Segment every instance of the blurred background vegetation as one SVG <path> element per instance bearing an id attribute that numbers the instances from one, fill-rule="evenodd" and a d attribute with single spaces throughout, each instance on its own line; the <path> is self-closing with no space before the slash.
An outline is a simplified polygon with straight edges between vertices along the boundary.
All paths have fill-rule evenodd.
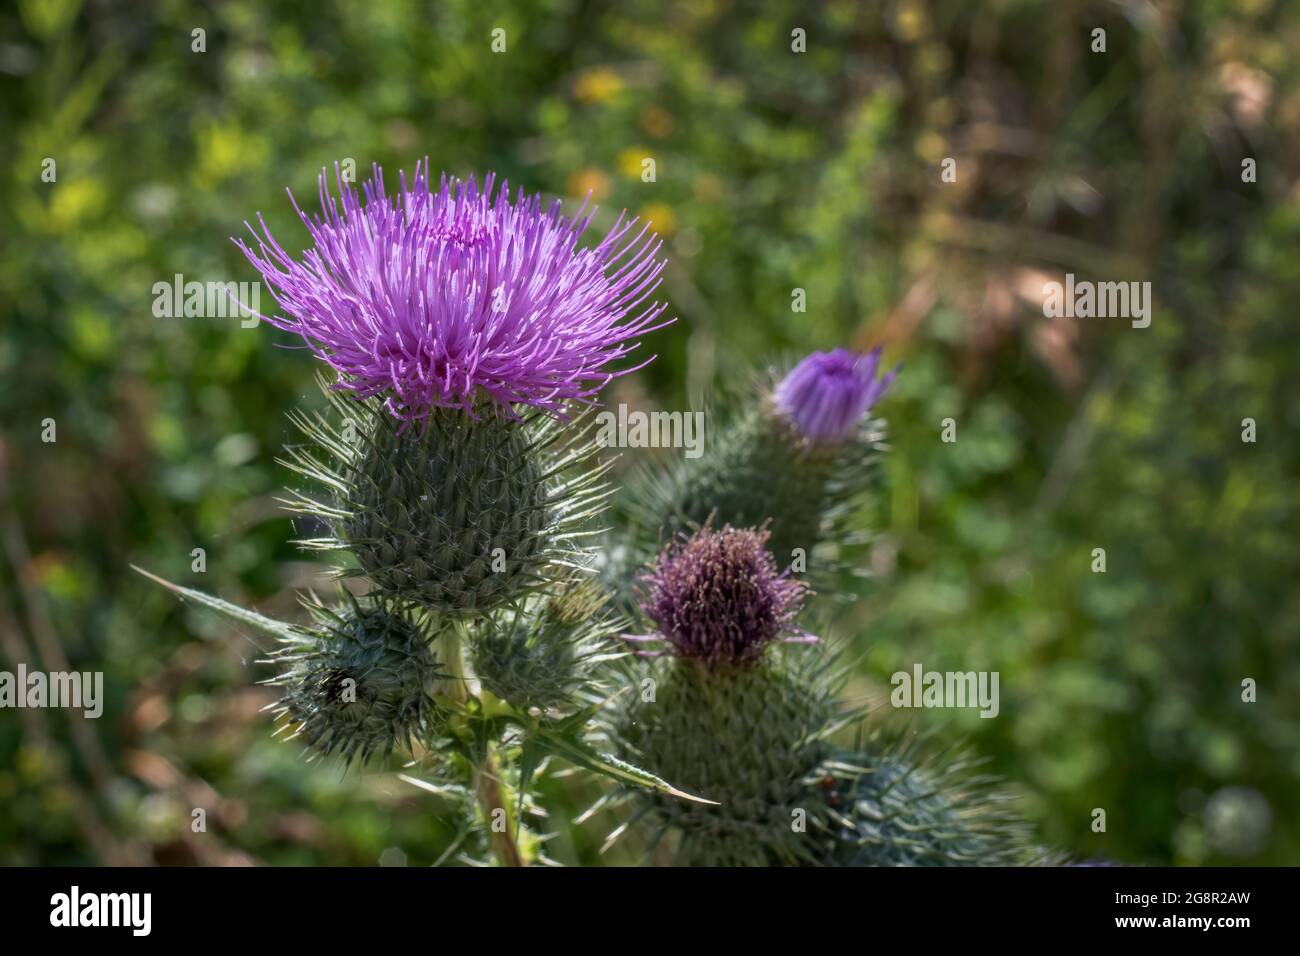
<path id="1" fill-rule="evenodd" d="M 1300 862 L 1300 546 L 1296 307 L 1300 293 L 1300 9 L 1285 0 L 837 0 L 817 5 L 713 0 L 353 2 L 22 0 L 0 12 L 0 469 L 0 667 L 103 670 L 108 703 L 97 722 L 53 710 L 0 711 L 0 863 L 432 864 L 451 834 L 436 799 L 385 773 L 302 766 L 296 747 L 271 741 L 258 650 L 247 637 L 129 572 L 129 562 L 271 613 L 294 614 L 294 589 L 318 582 L 275 498 L 288 475 L 274 463 L 293 404 L 312 400 L 314 363 L 281 333 L 221 319 L 158 319 L 151 311 L 155 281 L 255 279 L 230 240 L 258 211 L 291 251 L 305 236 L 283 192 L 289 186 L 311 210 L 318 170 L 344 158 L 409 170 L 421 156 L 457 175 L 493 170 L 532 191 L 601 202 L 600 228 L 622 207 L 654 220 L 672 258 L 664 289 L 680 322 L 648 345 L 660 358 L 609 398 L 675 407 L 776 357 L 837 345 L 884 346 L 907 369 L 882 407 L 893 435 L 870 580 L 844 621 L 859 668 L 853 693 L 884 701 L 895 669 L 999 670 L 1000 717 L 918 713 L 915 723 L 966 736 L 1016 785 L 1044 841 L 1084 858 L 1179 864 Z M 1151 280 L 1153 324 L 1042 318 L 1042 284 L 1067 272 L 1100 280 Z M 596 788 L 565 779 L 547 781 L 557 860 L 591 864 L 610 821 L 570 822 Z M 206 549 L 207 574 L 191 573 L 191 549 Z M 1258 702 L 1241 702 L 1242 679 L 1258 681 Z M 207 833 L 191 832 L 194 807 L 207 809 Z M 940 442 L 942 419 L 956 421 L 957 443 Z M 1107 573 L 1092 573 L 1093 548 L 1106 549 Z M 1094 807 L 1107 810 L 1107 832 L 1091 832 Z M 506 53 L 490 52 L 492 29 L 505 29 Z M 806 289 L 808 311 L 792 312 L 792 289 Z M 793 29 L 806 30 L 807 53 L 791 52 Z M 946 157 L 956 158 L 957 182 L 940 182 Z M 1257 182 L 1242 182 L 1242 159 L 1257 161 Z M 56 420 L 57 443 L 41 443 L 44 419 Z M 641 181 L 645 156 L 656 159 L 657 182 Z M 1243 418 L 1257 422 L 1257 442 L 1242 442 Z M 57 161 L 57 181 L 41 181 L 44 159 Z M 1106 53 L 1091 51 L 1096 27 L 1106 30 Z"/>

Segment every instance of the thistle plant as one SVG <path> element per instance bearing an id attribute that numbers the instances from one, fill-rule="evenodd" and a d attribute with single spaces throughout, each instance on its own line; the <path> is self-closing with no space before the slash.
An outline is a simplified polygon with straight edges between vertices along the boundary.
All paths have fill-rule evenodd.
<path id="1" fill-rule="evenodd" d="M 868 470 L 882 450 L 883 426 L 864 419 L 898 373 L 878 378 L 880 350 L 861 356 L 839 350 L 808 356 L 757 398 L 756 407 L 729 418 L 717 440 L 725 452 L 651 476 L 640 486 L 663 510 L 666 525 L 686 524 L 641 577 L 637 603 L 651 631 L 627 637 L 641 660 L 632 677 L 654 693 L 623 702 L 606 714 L 609 730 L 630 760 L 718 800 L 717 806 L 694 805 L 625 790 L 611 801 L 633 805 L 632 821 L 651 828 L 650 847 L 668 837 L 672 862 L 682 865 L 998 865 L 1052 861 L 1034 846 L 998 783 L 974 771 L 977 762 L 962 754 L 925 750 L 887 726 L 868 731 L 863 710 L 840 702 L 846 672 L 830 645 L 795 624 L 814 591 L 794 575 L 789 555 L 825 544 L 843 548 L 853 540 L 851 505 L 870 491 Z M 646 511 L 638 501 L 632 505 L 632 527 L 645 523 Z M 710 508 L 702 526 L 689 518 Z M 760 527 L 732 527 L 756 519 Z"/>
<path id="2" fill-rule="evenodd" d="M 837 568 L 864 537 L 860 517 L 883 448 L 884 425 L 868 415 L 898 374 L 879 375 L 881 353 L 815 352 L 721 417 L 710 456 L 642 477 L 608 529 L 597 525 L 614 491 L 587 422 L 601 386 L 651 360 L 627 365 L 642 336 L 668 323 L 654 295 L 665 265 L 650 229 L 622 216 L 594 246 L 578 243 L 592 220 L 486 179 L 432 181 L 424 163 L 389 196 L 379 168 L 359 192 L 336 175 L 337 197 L 320 175 L 320 215 L 298 214 L 313 244 L 297 261 L 262 227 L 238 243 L 281 307 L 265 321 L 301 338 L 323 365 L 324 409 L 289 412 L 301 437 L 281 459 L 299 481 L 284 502 L 322 532 L 298 543 L 332 558 L 339 598 L 305 597 L 306 621 L 285 623 L 148 575 L 276 641 L 265 658 L 281 696 L 269 707 L 309 757 L 340 757 L 346 765 L 403 762 L 406 780 L 441 796 L 461 821 L 460 859 L 509 865 L 546 863 L 535 783 L 556 759 L 613 781 L 600 805 L 631 805 L 636 823 L 670 842 L 674 861 L 685 864 L 962 864 L 1028 860 L 1026 836 L 997 792 L 963 766 L 865 730 L 862 710 L 840 702 L 844 673 L 828 641 L 800 623 L 822 580 L 794 556 Z"/>

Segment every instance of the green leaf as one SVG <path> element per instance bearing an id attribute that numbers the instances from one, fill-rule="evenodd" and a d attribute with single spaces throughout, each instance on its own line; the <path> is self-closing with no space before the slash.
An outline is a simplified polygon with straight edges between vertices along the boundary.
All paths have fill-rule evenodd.
<path id="1" fill-rule="evenodd" d="M 523 741 L 519 762 L 519 804 L 518 817 L 522 820 L 525 798 L 531 779 L 547 753 L 546 746 L 531 735 Z"/>
<path id="2" fill-rule="evenodd" d="M 169 582 L 135 565 L 130 565 L 132 569 L 184 598 L 192 599 L 218 612 L 231 619 L 258 629 L 272 636 L 292 641 L 297 636 L 292 626 L 264 616 L 213 596 Z"/>
<path id="3" fill-rule="evenodd" d="M 531 738 L 550 752 L 588 770 L 620 781 L 634 784 L 698 803 L 719 806 L 717 802 L 683 792 L 657 776 L 628 763 L 610 754 L 600 752 L 588 744 L 575 730 L 550 727 L 538 727 Z"/>

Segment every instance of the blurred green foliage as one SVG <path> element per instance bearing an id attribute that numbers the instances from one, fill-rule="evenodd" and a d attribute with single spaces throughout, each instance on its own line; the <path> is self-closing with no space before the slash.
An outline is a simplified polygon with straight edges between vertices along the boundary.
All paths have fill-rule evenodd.
<path id="1" fill-rule="evenodd" d="M 154 282 L 253 279 L 229 238 L 260 211 L 290 252 L 304 237 L 283 188 L 313 208 L 316 172 L 343 159 L 410 170 L 420 156 L 457 175 L 495 170 L 513 183 L 575 201 L 590 191 L 601 206 L 598 229 L 625 207 L 656 222 L 672 259 L 664 288 L 681 322 L 646 343 L 660 358 L 612 397 L 674 407 L 781 354 L 882 343 L 907 369 L 883 406 L 894 442 L 870 581 L 843 621 L 861 664 L 856 692 L 887 700 L 889 674 L 921 661 L 927 669 L 1000 671 L 1000 717 L 914 715 L 972 740 L 1016 784 L 1045 841 L 1084 858 L 1188 864 L 1300 862 L 1300 515 L 1300 412 L 1294 304 L 1300 297 L 1300 10 L 1283 0 L 1142 3 L 1071 0 L 751 2 L 232 2 L 23 0 L 0 13 L 0 348 L 2 661 L 105 671 L 105 716 L 84 722 L 59 711 L 0 711 L 0 863 L 182 862 L 375 864 L 393 847 L 412 865 L 437 861 L 454 837 L 436 799 L 387 774 L 302 766 L 295 747 L 271 741 L 253 641 L 129 573 L 130 562 L 272 613 L 293 614 L 293 589 L 319 583 L 275 497 L 287 474 L 274 463 L 293 403 L 311 400 L 313 361 L 282 334 L 218 319 L 158 319 L 152 312 Z M 1150 279 L 1154 322 L 1043 319 L 1041 283 L 1069 272 L 1100 280 Z M 593 863 L 609 821 L 569 822 L 599 787 L 554 777 L 546 782 L 558 860 Z M 191 549 L 206 549 L 207 573 L 191 572 Z M 1258 682 L 1258 702 L 1242 703 L 1244 678 Z M 1093 808 L 1107 810 L 1107 832 L 1092 832 Z M 1257 182 L 1242 182 L 1242 159 L 1257 161 Z M 807 312 L 791 310 L 793 289 L 807 290 Z M 791 52 L 794 29 L 806 30 L 807 53 Z M 944 418 L 956 422 L 957 442 L 939 440 Z M 56 421 L 57 443 L 41 442 L 44 419 Z M 956 159 L 956 183 L 939 178 L 946 157 Z M 505 29 L 506 52 L 490 51 L 493 29 Z M 193 809 L 206 809 L 206 833 L 191 829 Z M 1242 442 L 1243 418 L 1256 421 L 1257 441 Z M 1094 548 L 1106 549 L 1106 573 L 1093 573 Z M 656 160 L 656 182 L 641 181 L 644 158 Z M 1106 30 L 1106 53 L 1091 51 L 1096 27 Z"/>

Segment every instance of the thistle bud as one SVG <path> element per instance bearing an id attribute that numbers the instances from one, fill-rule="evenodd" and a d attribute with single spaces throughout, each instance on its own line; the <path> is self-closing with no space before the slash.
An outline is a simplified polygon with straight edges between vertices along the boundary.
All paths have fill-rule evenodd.
<path id="1" fill-rule="evenodd" d="M 821 776 L 809 788 L 811 802 L 833 806 L 830 865 L 842 866 L 1000 866 L 1056 863 L 1054 856 L 1034 846 L 1028 826 L 1013 812 L 1013 803 L 995 780 L 966 773 L 967 760 L 929 756 L 913 743 L 885 740 L 878 732 L 860 752 L 838 753 L 828 763 L 835 771 Z"/>
<path id="2" fill-rule="evenodd" d="M 308 752 L 315 757 L 339 753 L 348 764 L 357 759 L 364 763 L 373 756 L 386 756 L 399 744 L 407 746 L 434 730 L 442 709 L 431 694 L 439 677 L 438 663 L 419 624 L 408 613 L 387 602 L 360 602 L 349 596 L 343 605 L 332 610 L 319 604 L 308 604 L 315 621 L 308 627 L 295 629 L 269 663 L 287 667 L 283 673 L 265 683 L 285 688 L 283 695 L 271 708 L 285 722 L 282 729 L 294 731 L 289 739 L 304 738 Z"/>
<path id="3" fill-rule="evenodd" d="M 807 585 L 778 571 L 774 559 L 765 547 L 770 533 L 765 529 L 735 529 L 728 525 L 717 532 L 707 526 L 689 538 L 683 537 L 663 553 L 652 571 L 642 579 L 646 588 L 641 608 L 676 655 L 712 664 L 743 664 L 757 660 L 772 641 L 798 638 L 792 624 L 806 595 Z"/>
<path id="4" fill-rule="evenodd" d="M 810 441 L 840 445 L 851 436 L 866 413 L 884 394 L 898 374 L 897 368 L 880 379 L 876 378 L 882 349 L 878 347 L 865 356 L 840 348 L 828 352 L 814 352 L 799 363 L 776 386 L 773 397 L 777 412 L 793 425 L 800 435 Z"/>
<path id="5" fill-rule="evenodd" d="M 488 691 L 521 710 L 549 711 L 595 701 L 594 665 L 615 656 L 608 644 L 608 636 L 618 629 L 618 622 L 605 612 L 606 599 L 593 582 L 572 580 L 562 582 L 553 596 L 533 599 L 523 608 L 509 609 L 475 623 L 471 637 L 471 662 L 476 675 Z"/>
<path id="6" fill-rule="evenodd" d="M 654 698 L 628 701 L 616 732 L 631 757 L 659 775 L 721 804 L 715 807 L 667 799 L 658 794 L 638 795 L 662 821 L 679 835 L 676 864 L 739 865 L 810 862 L 821 846 L 791 829 L 792 813 L 806 807 L 803 779 L 824 753 L 821 731 L 831 725 L 837 712 L 817 664 L 819 656 L 794 647 L 787 654 L 774 649 L 782 643 L 813 641 L 792 624 L 807 591 L 803 584 L 780 575 L 765 545 L 766 531 L 706 528 L 666 550 L 646 580 L 645 613 L 656 626 L 656 633 L 634 638 L 642 648 L 665 642 L 672 652 L 654 660 L 646 674 L 656 686 Z"/>
<path id="7" fill-rule="evenodd" d="M 629 705 L 618 733 L 629 755 L 651 771 L 718 802 L 718 807 L 690 803 L 653 793 L 638 793 L 635 798 L 678 838 L 674 865 L 780 865 L 815 862 L 824 848 L 807 834 L 791 829 L 797 811 L 816 813 L 817 807 L 808 800 L 803 778 L 822 758 L 825 745 L 819 733 L 835 719 L 835 705 L 789 661 L 764 661 L 744 669 L 710 670 L 698 662 L 677 659 L 651 670 L 657 685 L 653 702 L 638 698 Z"/>

